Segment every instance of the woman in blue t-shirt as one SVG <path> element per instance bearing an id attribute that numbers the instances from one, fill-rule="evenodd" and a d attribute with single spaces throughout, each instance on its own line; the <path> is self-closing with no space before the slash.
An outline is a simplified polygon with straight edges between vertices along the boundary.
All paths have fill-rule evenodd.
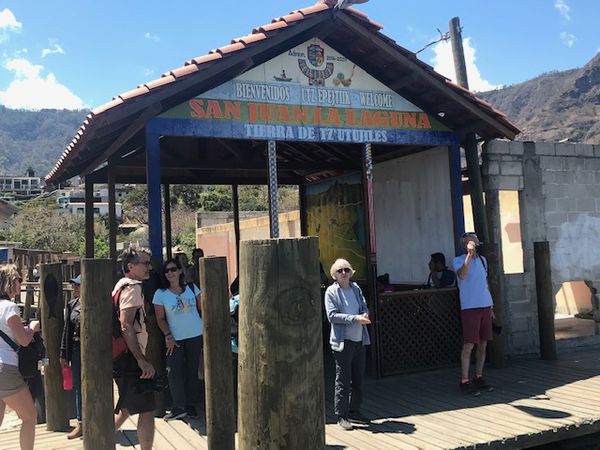
<path id="1" fill-rule="evenodd" d="M 202 345 L 202 320 L 200 316 L 200 290 L 194 283 L 184 284 L 184 272 L 179 262 L 175 259 L 170 259 L 165 262 L 162 279 L 162 288 L 157 290 L 153 299 L 158 325 L 165 336 L 167 351 L 167 371 L 173 403 L 172 409 L 163 419 L 168 420 L 180 419 L 189 416 L 197 416 L 196 406 L 200 397 L 200 383 L 198 375 Z"/>

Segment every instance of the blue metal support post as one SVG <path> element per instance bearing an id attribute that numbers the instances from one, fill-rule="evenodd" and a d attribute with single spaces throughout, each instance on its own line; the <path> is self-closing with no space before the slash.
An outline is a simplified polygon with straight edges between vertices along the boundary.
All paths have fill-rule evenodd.
<path id="1" fill-rule="evenodd" d="M 162 264 L 162 247 L 163 249 L 162 230 L 161 174 L 160 159 L 160 135 L 146 131 L 146 167 L 148 195 L 148 212 L 149 234 L 150 250 L 152 251 L 153 259 L 156 263 Z"/>

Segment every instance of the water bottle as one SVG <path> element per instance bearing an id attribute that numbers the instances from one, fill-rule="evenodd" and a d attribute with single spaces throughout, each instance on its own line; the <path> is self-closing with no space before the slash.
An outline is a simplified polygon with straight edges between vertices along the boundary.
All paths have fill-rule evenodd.
<path id="1" fill-rule="evenodd" d="M 72 369 L 70 366 L 66 366 L 62 368 L 63 385 L 63 389 L 66 391 L 74 389 L 73 388 L 73 384 Z"/>

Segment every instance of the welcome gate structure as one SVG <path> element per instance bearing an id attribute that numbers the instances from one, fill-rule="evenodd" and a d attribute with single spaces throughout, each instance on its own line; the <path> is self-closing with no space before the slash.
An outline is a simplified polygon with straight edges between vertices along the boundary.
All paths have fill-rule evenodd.
<path id="1" fill-rule="evenodd" d="M 146 183 L 148 188 L 150 246 L 157 264 L 161 263 L 163 245 L 171 252 L 169 188 L 172 184 L 221 184 L 233 187 L 235 217 L 238 224 L 237 187 L 241 185 L 269 185 L 270 237 L 278 237 L 277 185 L 299 186 L 302 235 L 319 235 L 322 266 L 328 268 L 336 257 L 345 257 L 356 266 L 356 279 L 365 291 L 373 319 L 371 369 L 381 375 L 447 364 L 435 354 L 428 360 L 411 362 L 401 352 L 420 353 L 417 344 L 405 344 L 407 338 L 427 339 L 433 352 L 436 341 L 447 339 L 440 325 L 456 314 L 456 291 L 422 293 L 410 297 L 406 293 L 377 295 L 377 274 L 388 273 L 393 284 L 410 288 L 424 284 L 429 254 L 442 250 L 449 257 L 457 251 L 464 228 L 460 148 L 465 136 L 474 132 L 480 139 L 513 138 L 520 131 L 489 104 L 440 75 L 380 31 L 382 27 L 354 9 L 337 9 L 324 2 L 285 15 L 203 56 L 187 60 L 184 65 L 117 97 L 92 111 L 45 180 L 48 184 L 59 184 L 77 175 L 85 178 L 86 202 L 86 257 L 93 257 L 93 183 L 109 183 L 110 256 L 116 261 L 115 183 Z M 397 324 L 398 315 L 410 315 L 423 322 L 409 334 Z M 164 243 L 162 210 L 165 214 Z"/>

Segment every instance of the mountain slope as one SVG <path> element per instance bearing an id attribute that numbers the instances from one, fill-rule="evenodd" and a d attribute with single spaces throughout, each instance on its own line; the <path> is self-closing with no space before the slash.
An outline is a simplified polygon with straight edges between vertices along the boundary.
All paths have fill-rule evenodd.
<path id="1" fill-rule="evenodd" d="M 72 139 L 88 111 L 56 110 L 28 111 L 24 110 L 12 110 L 0 105 L 0 175 L 22 175 L 29 166 L 34 169 L 36 176 L 45 176 L 55 163 L 66 146 Z"/>
<path id="2" fill-rule="evenodd" d="M 488 101 L 496 108 L 506 113 L 511 120 L 523 131 L 516 139 L 520 140 L 555 141 L 566 139 L 573 142 L 600 144 L 600 53 L 582 68 L 545 74 L 523 83 L 498 90 L 477 94 Z"/>

